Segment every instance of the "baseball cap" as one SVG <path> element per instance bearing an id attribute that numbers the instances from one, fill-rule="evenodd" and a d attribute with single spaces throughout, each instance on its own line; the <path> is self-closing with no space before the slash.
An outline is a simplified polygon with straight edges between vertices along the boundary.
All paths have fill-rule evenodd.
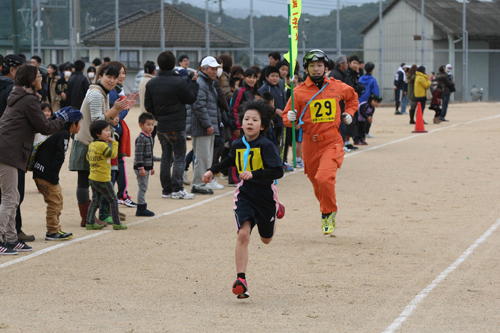
<path id="1" fill-rule="evenodd" d="M 207 57 L 203 59 L 201 63 L 201 67 L 207 66 L 215 68 L 217 67 L 221 67 L 221 63 L 220 65 L 215 58 L 211 56 L 207 56 Z"/>
<path id="2" fill-rule="evenodd" d="M 2 63 L 2 68 L 7 68 L 16 67 L 21 65 L 27 62 L 25 59 L 19 56 L 12 54 L 8 54 L 10 55 L 5 56 Z"/>

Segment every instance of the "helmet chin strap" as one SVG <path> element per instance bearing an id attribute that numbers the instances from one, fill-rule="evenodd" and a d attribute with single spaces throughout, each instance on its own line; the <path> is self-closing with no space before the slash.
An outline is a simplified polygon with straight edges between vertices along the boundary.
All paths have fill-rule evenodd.
<path id="1" fill-rule="evenodd" d="M 324 74 L 320 76 L 311 76 L 311 75 L 309 76 L 313 82 L 317 82 L 323 80 L 324 78 Z"/>

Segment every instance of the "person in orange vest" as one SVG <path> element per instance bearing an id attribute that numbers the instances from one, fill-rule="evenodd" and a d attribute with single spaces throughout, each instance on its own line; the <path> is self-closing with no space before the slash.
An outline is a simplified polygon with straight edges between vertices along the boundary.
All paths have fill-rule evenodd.
<path id="1" fill-rule="evenodd" d="M 290 99 L 282 115 L 285 126 L 292 127 L 292 122 L 298 121 L 303 130 L 303 160 L 305 165 L 304 172 L 312 183 L 315 194 L 320 204 L 320 210 L 322 214 L 322 230 L 324 235 L 330 234 L 334 231 L 336 223 L 337 204 L 335 190 L 336 176 L 337 170 L 341 167 L 344 157 L 343 142 L 339 130 L 341 119 L 347 124 L 351 124 L 354 114 L 358 108 L 358 96 L 352 87 L 338 80 L 324 76 L 328 69 L 329 60 L 326 54 L 320 50 L 312 50 L 304 56 L 303 65 L 308 77 L 304 83 L 294 89 L 294 104 L 292 108 Z M 341 112 L 339 101 L 345 100 L 345 113 Z"/>

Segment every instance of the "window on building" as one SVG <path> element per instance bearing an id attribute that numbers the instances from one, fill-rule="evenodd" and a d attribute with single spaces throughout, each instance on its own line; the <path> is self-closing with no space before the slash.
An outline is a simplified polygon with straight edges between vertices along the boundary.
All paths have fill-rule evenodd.
<path id="1" fill-rule="evenodd" d="M 126 51 L 120 51 L 120 62 L 121 62 L 125 65 L 127 69 L 137 69 L 141 67 L 139 59 L 139 51 L 128 51 L 124 50 Z"/>

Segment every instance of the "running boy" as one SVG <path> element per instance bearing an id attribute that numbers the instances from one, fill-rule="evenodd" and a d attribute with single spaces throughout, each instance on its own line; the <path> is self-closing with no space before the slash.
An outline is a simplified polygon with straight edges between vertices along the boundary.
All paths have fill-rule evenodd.
<path id="1" fill-rule="evenodd" d="M 367 142 L 365 140 L 365 130 L 367 126 L 366 123 L 367 121 L 370 125 L 373 120 L 373 115 L 375 111 L 382 99 L 378 96 L 374 94 L 371 94 L 368 99 L 368 100 L 359 104 L 358 119 L 357 125 L 358 131 L 354 139 L 354 145 L 367 145 Z"/>
<path id="2" fill-rule="evenodd" d="M 136 216 L 155 216 L 154 212 L 147 209 L 147 204 L 145 200 L 145 195 L 148 188 L 149 174 L 154 175 L 155 173 L 153 162 L 153 141 L 152 134 L 154 127 L 155 117 L 150 113 L 142 113 L 139 117 L 139 124 L 141 131 L 135 142 L 134 171 L 137 177 L 138 185 L 139 189 L 137 198 L 137 207 Z"/>
<path id="3" fill-rule="evenodd" d="M 95 120 L 90 127 L 90 133 L 94 140 L 89 146 L 87 156 L 90 166 L 89 182 L 93 192 L 92 201 L 88 209 L 86 228 L 88 230 L 101 229 L 105 226 L 95 223 L 94 217 L 103 196 L 109 204 L 113 223 L 113 229 L 118 230 L 127 229 L 127 226 L 121 223 L 118 208 L 118 200 L 113 188 L 111 181 L 111 169 L 110 160 L 116 158 L 118 151 L 118 143 L 111 135 L 110 125 L 107 121 L 101 120 Z M 112 148 L 109 148 L 108 143 L 112 143 Z"/>
<path id="4" fill-rule="evenodd" d="M 46 220 L 46 224 L 47 230 L 45 240 L 53 241 L 70 239 L 74 235 L 71 233 L 67 233 L 61 230 L 60 217 L 63 206 L 63 202 L 62 189 L 59 183 L 59 173 L 64 161 L 69 142 L 70 134 L 77 134 L 80 129 L 81 122 L 79 120 L 75 122 L 67 123 L 63 129 L 47 139 L 39 146 L 33 166 L 33 178 L 38 189 L 42 194 L 47 205 Z"/>
<path id="5" fill-rule="evenodd" d="M 283 218 L 286 208 L 277 200 L 276 189 L 273 184 L 274 180 L 283 177 L 282 163 L 277 150 L 273 143 L 263 136 L 264 131 L 269 128 L 270 122 L 273 116 L 272 109 L 265 101 L 249 101 L 238 115 L 244 135 L 233 142 L 229 155 L 224 160 L 210 168 L 203 176 L 203 182 L 209 183 L 215 174 L 226 168 L 233 166 L 237 167 L 241 180 L 235 193 L 234 209 L 238 236 L 235 253 L 237 279 L 233 284 L 232 289 L 239 299 L 248 298 L 249 296 L 245 273 L 248 261 L 248 246 L 252 229 L 256 224 L 263 244 L 269 244 L 274 236 L 276 224 L 276 218 Z"/>
<path id="6" fill-rule="evenodd" d="M 336 175 L 337 171 L 341 166 L 344 158 L 343 141 L 339 131 L 339 127 L 341 120 L 340 101 L 345 100 L 345 112 L 343 116 L 345 124 L 351 124 L 353 115 L 358 109 L 358 97 L 353 88 L 340 81 L 325 77 L 329 60 L 325 53 L 320 50 L 312 50 L 304 56 L 304 67 L 309 76 L 303 84 L 294 89 L 294 103 L 292 107 L 290 98 L 283 114 L 283 119 L 285 126 L 292 127 L 292 122 L 298 120 L 298 124 L 302 126 L 303 132 L 302 154 L 305 166 L 304 171 L 313 185 L 315 194 L 319 202 L 322 215 L 322 230 L 324 235 L 331 234 L 335 228 L 336 222 L 337 204 L 335 192 Z"/>

